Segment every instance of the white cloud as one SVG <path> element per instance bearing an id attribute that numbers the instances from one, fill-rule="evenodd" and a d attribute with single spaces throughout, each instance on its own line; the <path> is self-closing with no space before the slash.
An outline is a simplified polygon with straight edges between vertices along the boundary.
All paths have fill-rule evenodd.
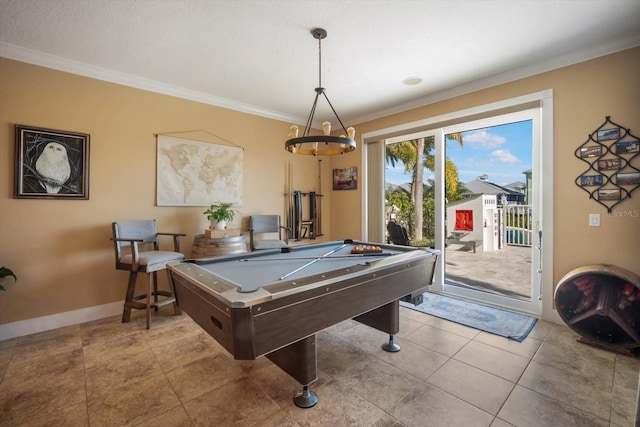
<path id="1" fill-rule="evenodd" d="M 473 148 L 486 149 L 492 149 L 500 146 L 506 142 L 506 138 L 498 135 L 492 134 L 486 131 L 486 129 L 479 129 L 481 130 L 472 131 L 467 133 L 463 133 L 463 142 L 465 147 L 469 146 Z"/>
<path id="2" fill-rule="evenodd" d="M 500 162 L 505 163 L 510 163 L 512 164 L 521 162 L 520 161 L 520 159 L 513 155 L 507 150 L 503 150 L 499 149 L 494 151 L 489 155 L 493 158 Z"/>

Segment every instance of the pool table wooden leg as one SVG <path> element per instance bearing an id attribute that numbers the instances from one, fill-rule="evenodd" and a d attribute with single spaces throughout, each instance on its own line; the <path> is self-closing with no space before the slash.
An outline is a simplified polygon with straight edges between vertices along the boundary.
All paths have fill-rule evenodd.
<path id="1" fill-rule="evenodd" d="M 297 406 L 304 408 L 308 408 L 314 406 L 318 400 L 317 395 L 313 392 L 309 391 L 309 385 L 317 379 L 317 364 L 316 341 L 316 336 L 315 334 L 265 355 L 267 358 L 303 385 L 303 391 L 294 395 L 294 401 Z"/>

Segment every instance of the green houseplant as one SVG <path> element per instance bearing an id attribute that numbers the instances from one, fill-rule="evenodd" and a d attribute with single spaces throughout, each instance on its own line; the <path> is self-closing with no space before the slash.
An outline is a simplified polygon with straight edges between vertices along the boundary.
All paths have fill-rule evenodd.
<path id="1" fill-rule="evenodd" d="M 0 279 L 4 278 L 5 277 L 11 276 L 13 277 L 15 281 L 17 281 L 17 277 L 16 276 L 10 269 L 3 266 L 1 267 L 0 268 Z M 5 289 L 1 284 L 0 287 L 0 291 L 5 291 Z"/>
<path id="2" fill-rule="evenodd" d="M 211 205 L 208 209 L 203 212 L 203 214 L 207 215 L 207 219 L 212 222 L 212 228 L 221 229 L 225 229 L 227 221 L 233 221 L 235 213 L 235 211 L 231 208 L 232 204 L 224 202 L 219 202 Z"/>

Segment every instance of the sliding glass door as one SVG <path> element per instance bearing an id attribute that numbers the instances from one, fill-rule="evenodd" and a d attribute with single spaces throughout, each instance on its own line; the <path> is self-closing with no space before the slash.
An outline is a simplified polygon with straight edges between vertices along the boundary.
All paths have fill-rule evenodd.
<path id="1" fill-rule="evenodd" d="M 379 199 L 384 198 L 384 213 L 379 214 L 377 220 L 368 222 L 369 234 L 385 230 L 378 224 L 392 221 L 406 228 L 414 246 L 430 246 L 441 250 L 442 256 L 431 291 L 460 297 L 537 315 L 541 312 L 542 260 L 541 253 L 543 188 L 541 184 L 541 108 L 534 108 L 472 121 L 463 121 L 459 123 L 387 138 L 375 144 L 375 162 L 368 160 L 366 168 L 375 168 L 376 174 L 368 174 L 374 179 L 382 163 L 384 170 L 384 189 L 376 188 L 375 193 Z"/>

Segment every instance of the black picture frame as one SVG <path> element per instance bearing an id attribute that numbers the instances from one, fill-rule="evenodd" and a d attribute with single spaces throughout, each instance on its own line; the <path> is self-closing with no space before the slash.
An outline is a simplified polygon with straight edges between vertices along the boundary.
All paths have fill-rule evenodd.
<path id="1" fill-rule="evenodd" d="M 583 158 L 598 157 L 602 155 L 602 146 L 598 145 L 596 146 L 588 146 L 580 148 L 580 157 Z"/>
<path id="2" fill-rule="evenodd" d="M 640 172 L 631 172 L 627 173 L 616 173 L 616 185 L 640 185 Z"/>
<path id="3" fill-rule="evenodd" d="M 616 154 L 627 154 L 636 153 L 640 151 L 640 140 L 633 141 L 627 141 L 617 142 L 615 146 L 616 146 Z"/>
<path id="4" fill-rule="evenodd" d="M 622 197 L 621 190 L 619 189 L 600 189 L 602 190 L 598 190 L 598 200 L 621 200 L 621 195 Z"/>
<path id="5" fill-rule="evenodd" d="M 619 158 L 611 158 L 607 159 L 602 159 L 598 160 L 598 170 L 617 170 L 621 168 L 621 159 Z"/>
<path id="6" fill-rule="evenodd" d="M 615 140 L 619 139 L 621 134 L 620 131 L 620 127 L 615 127 L 617 128 L 602 129 L 597 131 L 597 141 L 600 141 Z"/>
<path id="7" fill-rule="evenodd" d="M 15 191 L 14 198 L 29 199 L 52 199 L 89 200 L 89 166 L 90 134 L 21 125 L 15 125 Z"/>
<path id="8" fill-rule="evenodd" d="M 580 177 L 580 185 L 583 186 L 599 186 L 603 185 L 603 175 L 584 175 Z"/>

